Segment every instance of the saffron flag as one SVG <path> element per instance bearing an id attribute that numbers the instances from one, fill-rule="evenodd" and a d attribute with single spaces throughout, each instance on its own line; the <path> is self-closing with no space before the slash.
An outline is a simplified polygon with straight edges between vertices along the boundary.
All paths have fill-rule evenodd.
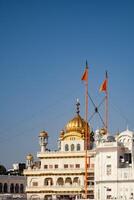
<path id="1" fill-rule="evenodd" d="M 102 92 L 107 92 L 108 78 L 108 74 L 106 70 L 105 79 L 101 85 L 99 91 Z"/>
<path id="2" fill-rule="evenodd" d="M 107 79 L 105 79 L 101 85 L 99 91 L 102 92 L 106 92 L 107 90 Z"/>
<path id="3" fill-rule="evenodd" d="M 88 65 L 86 60 L 86 67 L 84 72 L 81 78 L 82 81 L 87 81 L 88 79 Z"/>

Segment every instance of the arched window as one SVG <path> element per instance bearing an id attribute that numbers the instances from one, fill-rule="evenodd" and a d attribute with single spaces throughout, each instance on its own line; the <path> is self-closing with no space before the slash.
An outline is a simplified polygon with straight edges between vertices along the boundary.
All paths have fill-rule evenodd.
<path id="1" fill-rule="evenodd" d="M 15 193 L 19 193 L 19 185 L 17 183 L 15 186 Z"/>
<path id="2" fill-rule="evenodd" d="M 65 184 L 68 185 L 72 185 L 72 181 L 70 177 L 67 177 L 65 180 Z"/>
<path id="3" fill-rule="evenodd" d="M 62 186 L 64 185 L 63 177 L 62 179 L 61 177 L 57 179 L 57 185 Z"/>
<path id="4" fill-rule="evenodd" d="M 74 151 L 74 144 L 71 144 L 71 151 Z"/>
<path id="5" fill-rule="evenodd" d="M 14 185 L 13 182 L 10 186 L 10 193 L 14 193 Z"/>
<path id="6" fill-rule="evenodd" d="M 2 183 L 0 183 L 0 193 L 2 193 L 2 187 L 3 187 Z"/>
<path id="7" fill-rule="evenodd" d="M 80 182 L 79 177 L 74 177 L 73 182 L 74 185 L 80 185 Z"/>
<path id="8" fill-rule="evenodd" d="M 67 143 L 65 146 L 65 151 L 69 151 L 69 147 Z"/>
<path id="9" fill-rule="evenodd" d="M 24 188 L 23 184 L 20 184 L 20 193 L 24 193 Z"/>
<path id="10" fill-rule="evenodd" d="M 77 151 L 80 151 L 80 144 L 77 144 Z"/>
<path id="11" fill-rule="evenodd" d="M 8 193 L 8 187 L 7 183 L 4 183 L 4 193 Z"/>

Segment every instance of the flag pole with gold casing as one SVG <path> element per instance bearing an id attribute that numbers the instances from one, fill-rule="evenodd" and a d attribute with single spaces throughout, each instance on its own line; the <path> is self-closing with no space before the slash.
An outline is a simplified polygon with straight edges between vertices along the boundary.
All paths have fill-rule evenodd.
<path id="1" fill-rule="evenodd" d="M 87 195 L 88 191 L 87 186 L 88 188 L 87 182 L 88 174 L 87 170 L 88 164 L 88 157 L 87 153 L 88 147 L 88 64 L 86 60 L 86 67 L 82 77 L 81 80 L 85 82 L 85 120 L 86 124 L 85 135 L 85 172 L 84 183 L 85 195 L 85 199 L 87 199 Z M 90 138 L 89 139 L 90 141 Z"/>
<path id="2" fill-rule="evenodd" d="M 107 70 L 105 74 L 105 79 L 101 85 L 100 88 L 100 92 L 105 92 L 105 124 L 106 134 L 108 134 L 108 75 Z"/>

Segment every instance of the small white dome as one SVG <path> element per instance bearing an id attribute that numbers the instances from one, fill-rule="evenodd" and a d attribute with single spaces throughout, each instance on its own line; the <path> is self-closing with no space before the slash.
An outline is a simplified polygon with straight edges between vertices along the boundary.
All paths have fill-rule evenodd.
<path id="1" fill-rule="evenodd" d="M 127 136 L 125 135 L 130 136 L 132 137 L 134 134 L 134 132 L 129 130 L 128 127 L 127 129 L 119 134 L 118 137 L 123 136 Z"/>

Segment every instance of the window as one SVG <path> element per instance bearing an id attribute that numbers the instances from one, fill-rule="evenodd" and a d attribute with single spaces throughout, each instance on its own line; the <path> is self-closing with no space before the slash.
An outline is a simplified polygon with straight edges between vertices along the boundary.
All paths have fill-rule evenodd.
<path id="1" fill-rule="evenodd" d="M 70 140 L 75 140 L 75 137 L 71 137 Z"/>
<path id="2" fill-rule="evenodd" d="M 94 185 L 94 182 L 92 181 L 88 182 L 87 181 L 87 185 L 92 186 Z"/>
<path id="3" fill-rule="evenodd" d="M 108 158 L 111 158 L 111 156 L 109 155 L 105 156 Z"/>
<path id="4" fill-rule="evenodd" d="M 49 168 L 52 169 L 53 167 L 53 165 L 49 165 Z"/>
<path id="5" fill-rule="evenodd" d="M 111 195 L 107 195 L 107 199 L 111 199 Z"/>
<path id="6" fill-rule="evenodd" d="M 62 179 L 61 177 L 57 179 L 57 184 L 55 185 L 63 186 L 64 184 L 64 182 L 63 177 Z"/>
<path id="7" fill-rule="evenodd" d="M 47 169 L 48 167 L 48 165 L 44 165 L 44 169 Z"/>
<path id="8" fill-rule="evenodd" d="M 74 151 L 74 144 L 71 144 L 71 151 Z"/>
<path id="9" fill-rule="evenodd" d="M 111 175 L 111 165 L 109 164 L 110 165 L 106 165 L 106 173 L 107 175 Z"/>
<path id="10" fill-rule="evenodd" d="M 70 164 L 70 168 L 74 168 L 74 165 L 72 164 Z"/>
<path id="11" fill-rule="evenodd" d="M 68 164 L 64 164 L 64 168 L 68 168 Z"/>
<path id="12" fill-rule="evenodd" d="M 95 169 L 94 168 L 94 163 L 92 163 L 91 166 L 91 168 Z"/>
<path id="13" fill-rule="evenodd" d="M 65 151 L 69 151 L 69 147 L 67 143 L 65 146 Z"/>
<path id="14" fill-rule="evenodd" d="M 55 164 L 55 169 L 59 168 L 58 167 L 58 164 Z"/>
<path id="15" fill-rule="evenodd" d="M 126 153 L 125 152 L 124 157 L 125 162 L 131 164 L 132 162 L 131 156 L 132 158 L 131 153 Z"/>
<path id="16" fill-rule="evenodd" d="M 111 188 L 108 188 L 107 186 L 106 191 L 111 191 Z"/>
<path id="17" fill-rule="evenodd" d="M 94 177 L 94 173 L 92 171 L 90 174 L 89 172 L 89 177 Z"/>
<path id="18" fill-rule="evenodd" d="M 76 168 L 80 168 L 80 164 L 76 164 Z"/>
<path id="19" fill-rule="evenodd" d="M 90 164 L 87 164 L 87 168 L 90 168 Z"/>
<path id="20" fill-rule="evenodd" d="M 48 186 L 53 185 L 53 181 L 52 178 L 45 178 L 44 183 L 45 186 Z"/>
<path id="21" fill-rule="evenodd" d="M 38 186 L 38 182 L 33 182 L 33 186 L 35 187 Z"/>
<path id="22" fill-rule="evenodd" d="M 80 151 L 80 144 L 77 144 L 77 151 Z"/>

